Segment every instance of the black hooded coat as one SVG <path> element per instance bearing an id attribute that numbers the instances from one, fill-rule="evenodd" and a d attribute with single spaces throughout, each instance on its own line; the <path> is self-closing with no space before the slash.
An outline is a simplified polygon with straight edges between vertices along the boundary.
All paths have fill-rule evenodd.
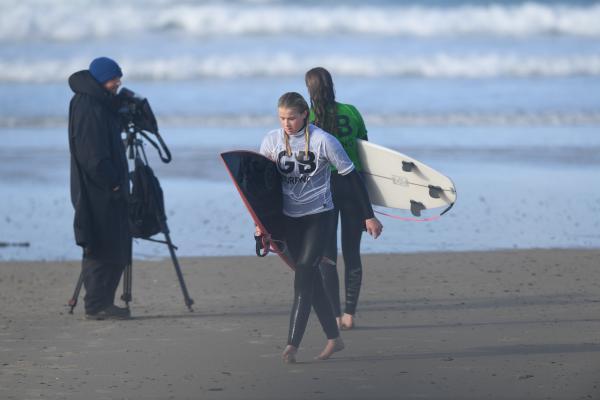
<path id="1" fill-rule="evenodd" d="M 86 69 L 75 73 L 69 77 L 69 84 L 74 93 L 70 103 L 69 116 L 69 144 L 71 156 L 71 200 L 75 210 L 74 227 L 76 243 L 84 249 L 84 257 L 112 263 L 125 264 L 129 261 L 131 252 L 131 238 L 128 225 L 127 208 L 129 189 L 128 164 L 123 143 L 121 139 L 121 128 L 116 97 L 99 84 Z M 120 190 L 114 191 L 117 186 Z"/>

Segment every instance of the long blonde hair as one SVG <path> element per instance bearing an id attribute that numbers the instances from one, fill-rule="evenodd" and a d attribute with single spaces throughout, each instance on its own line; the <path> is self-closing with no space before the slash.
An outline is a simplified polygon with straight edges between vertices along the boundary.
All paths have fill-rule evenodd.
<path id="1" fill-rule="evenodd" d="M 310 140 L 308 123 L 309 117 L 309 106 L 303 96 L 296 92 L 286 92 L 278 99 L 278 108 L 286 108 L 291 109 L 301 114 L 306 111 L 306 117 L 304 122 L 305 128 L 305 157 L 308 157 L 309 145 L 309 140 Z M 288 136 L 284 131 L 284 135 L 286 147 L 286 153 L 289 158 L 292 154 Z"/>

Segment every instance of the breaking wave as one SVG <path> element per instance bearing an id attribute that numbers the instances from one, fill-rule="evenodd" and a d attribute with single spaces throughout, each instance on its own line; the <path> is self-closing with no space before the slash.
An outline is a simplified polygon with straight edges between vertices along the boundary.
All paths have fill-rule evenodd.
<path id="1" fill-rule="evenodd" d="M 119 58 L 119 62 L 122 67 L 127 80 L 158 81 L 177 81 L 218 78 L 303 76 L 304 72 L 315 65 L 321 65 L 328 68 L 337 75 L 368 78 L 391 77 L 456 78 L 535 77 L 600 76 L 600 55 L 528 56 L 513 54 L 479 54 L 468 56 L 449 54 L 437 54 L 412 58 L 401 56 L 378 56 L 352 57 L 345 55 L 334 55 L 313 58 L 280 53 L 267 56 L 263 55 L 247 56 L 235 55 L 200 57 L 155 58 L 146 60 Z M 20 83 L 64 81 L 71 72 L 87 68 L 89 59 L 52 59 L 35 61 L 15 60 L 0 60 L 0 82 L 16 82 Z"/>
<path id="2" fill-rule="evenodd" d="M 194 3 L 185 1 L 141 0 L 125 2 L 118 0 L 98 1 L 20 0 L 6 0 L 0 3 L 0 41 L 46 40 L 63 41 L 114 37 L 161 32 L 174 32 L 193 37 L 202 37 L 220 35 L 261 35 L 304 34 L 314 35 L 345 34 L 366 34 L 398 36 L 478 35 L 523 36 L 544 34 L 600 37 L 600 4 L 582 4 L 527 2 L 523 3 L 459 4 L 452 7 L 414 4 L 397 5 L 393 3 L 378 5 L 344 5 L 336 2 L 331 5 L 302 5 L 297 3 L 244 1 L 217 3 Z"/>

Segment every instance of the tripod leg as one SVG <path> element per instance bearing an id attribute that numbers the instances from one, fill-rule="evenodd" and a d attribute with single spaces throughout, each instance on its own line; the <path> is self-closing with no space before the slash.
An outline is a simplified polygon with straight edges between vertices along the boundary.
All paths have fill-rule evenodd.
<path id="1" fill-rule="evenodd" d="M 73 314 L 73 310 L 77 304 L 81 288 L 83 284 L 83 271 L 81 271 L 73 294 L 71 299 L 69 300 L 68 304 L 70 308 L 69 313 L 69 314 Z"/>
<path id="2" fill-rule="evenodd" d="M 127 307 L 129 307 L 129 303 L 132 299 L 132 265 L 131 260 L 125 267 L 123 274 L 123 292 L 121 296 L 121 300 L 125 302 Z"/>
<path id="3" fill-rule="evenodd" d="M 194 303 L 193 299 L 190 298 L 184 279 L 178 260 L 175 253 L 174 247 L 171 240 L 167 229 L 166 228 L 164 233 L 171 257 L 180 285 L 184 298 L 185 305 L 188 307 L 189 311 L 193 311 L 192 306 Z"/>

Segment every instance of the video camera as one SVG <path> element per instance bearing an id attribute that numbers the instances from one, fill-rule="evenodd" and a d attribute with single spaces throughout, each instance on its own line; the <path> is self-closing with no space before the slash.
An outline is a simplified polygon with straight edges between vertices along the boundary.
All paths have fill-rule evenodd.
<path id="1" fill-rule="evenodd" d="M 159 129 L 156 119 L 147 99 L 137 94 L 131 90 L 124 87 L 122 87 L 117 96 L 119 103 L 119 107 L 118 111 L 122 122 L 123 128 L 127 133 L 127 145 L 131 148 L 131 143 L 135 140 L 138 133 L 156 148 L 162 161 L 166 163 L 171 162 L 171 155 L 169 150 L 159 133 Z M 158 144 L 145 133 L 150 133 L 156 136 L 158 140 Z M 165 154 L 163 157 L 163 150 Z"/>
<path id="2" fill-rule="evenodd" d="M 119 113 L 125 126 L 128 127 L 131 123 L 139 130 L 147 131 L 153 134 L 158 134 L 158 127 L 156 119 L 147 99 L 124 87 L 119 92 L 117 96 L 120 105 L 119 108 Z"/>

